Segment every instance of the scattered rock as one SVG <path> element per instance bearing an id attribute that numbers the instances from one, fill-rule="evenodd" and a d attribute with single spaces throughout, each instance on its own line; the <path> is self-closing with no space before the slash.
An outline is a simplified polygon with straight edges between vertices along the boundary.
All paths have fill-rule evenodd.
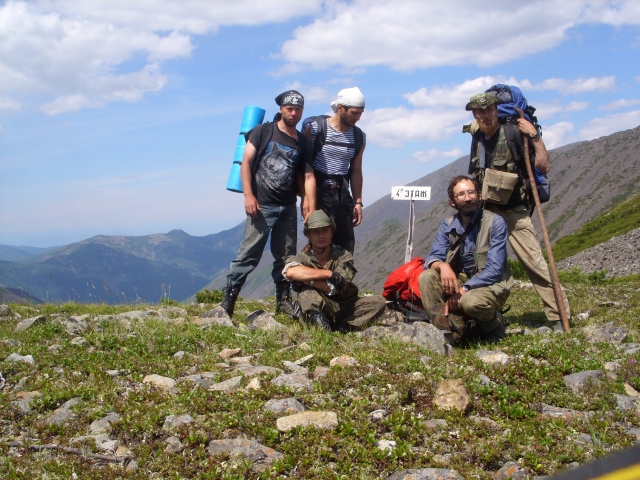
<path id="1" fill-rule="evenodd" d="M 127 463 L 127 464 L 125 468 L 125 472 L 130 473 L 136 472 L 137 471 L 139 467 L 137 462 L 134 458 Z"/>
<path id="2" fill-rule="evenodd" d="M 63 346 L 59 344 L 55 344 L 48 347 L 48 351 L 52 353 L 56 353 L 60 351 L 63 347 Z"/>
<path id="3" fill-rule="evenodd" d="M 28 318 L 21 321 L 16 325 L 15 330 L 18 331 L 24 331 L 34 326 L 41 325 L 46 322 L 46 316 L 41 315 L 34 317 Z"/>
<path id="4" fill-rule="evenodd" d="M 162 306 L 158 311 L 158 315 L 161 317 L 168 318 L 185 317 L 189 316 L 187 310 L 183 308 L 174 306 Z"/>
<path id="5" fill-rule="evenodd" d="M 607 307 L 623 307 L 625 308 L 629 306 L 625 303 L 620 302 L 616 301 L 606 301 L 598 303 L 598 306 Z"/>
<path id="6" fill-rule="evenodd" d="M 231 393 L 240 388 L 242 380 L 242 376 L 237 376 L 228 379 L 224 381 L 210 385 L 208 389 L 211 391 L 220 391 L 226 393 Z"/>
<path id="7" fill-rule="evenodd" d="M 423 421 L 423 424 L 425 428 L 429 429 L 444 428 L 448 425 L 446 420 L 442 419 L 431 419 Z"/>
<path id="8" fill-rule="evenodd" d="M 195 420 L 188 414 L 182 414 L 180 415 L 170 415 L 166 417 L 163 425 L 162 429 L 166 431 L 172 431 L 182 426 L 193 422 Z"/>
<path id="9" fill-rule="evenodd" d="M 148 375 L 143 378 L 142 383 L 148 383 L 163 390 L 170 390 L 174 388 L 176 383 L 174 379 L 167 377 L 162 376 L 155 374 L 151 374 L 153 375 Z"/>
<path id="10" fill-rule="evenodd" d="M 134 311 L 131 311 L 118 314 L 116 318 L 122 318 L 132 320 L 139 320 L 147 318 L 152 316 L 156 316 L 159 314 L 154 310 L 138 310 Z"/>
<path id="11" fill-rule="evenodd" d="M 221 306 L 217 306 L 212 309 L 202 314 L 197 318 L 193 321 L 196 325 L 205 326 L 217 325 L 218 326 L 235 327 L 229 316 L 225 310 Z"/>
<path id="12" fill-rule="evenodd" d="M 236 365 L 243 364 L 250 364 L 252 359 L 253 359 L 253 356 L 244 356 L 242 357 L 234 357 L 229 359 L 229 363 L 232 364 Z"/>
<path id="13" fill-rule="evenodd" d="M 308 369 L 297 364 L 293 362 L 287 361 L 286 360 L 282 362 L 284 366 L 289 372 L 298 374 L 303 375 L 308 375 Z"/>
<path id="14" fill-rule="evenodd" d="M 19 362 L 24 362 L 33 365 L 35 364 L 35 362 L 32 355 L 25 355 L 23 356 L 17 353 L 13 353 L 3 360 L 6 362 L 14 363 Z"/>
<path id="15" fill-rule="evenodd" d="M 633 413 L 640 416 L 640 399 L 632 397 L 617 394 L 613 394 L 616 399 L 618 409 L 624 412 Z"/>
<path id="16" fill-rule="evenodd" d="M 224 348 L 218 355 L 223 359 L 226 360 L 242 353 L 240 348 L 228 349 Z"/>
<path id="17" fill-rule="evenodd" d="M 590 370 L 576 373 L 564 376 L 564 381 L 566 386 L 571 389 L 574 393 L 578 393 L 590 384 L 597 385 L 601 384 L 600 378 L 604 376 L 605 372 L 601 370 Z"/>
<path id="18" fill-rule="evenodd" d="M 482 386 L 491 386 L 493 382 L 491 381 L 489 377 L 483 374 L 479 374 L 481 375 L 478 375 L 477 380 Z"/>
<path id="19" fill-rule="evenodd" d="M 379 409 L 373 411 L 368 414 L 368 417 L 369 421 L 374 422 L 378 422 L 384 419 L 389 413 L 387 410 L 383 409 Z"/>
<path id="20" fill-rule="evenodd" d="M 297 427 L 310 427 L 312 426 L 318 429 L 335 429 L 338 424 L 337 414 L 329 411 L 305 411 L 284 417 L 278 418 L 276 422 L 276 426 L 279 431 L 285 432 Z"/>
<path id="21" fill-rule="evenodd" d="M 313 378 L 316 379 L 326 376 L 330 372 L 330 368 L 322 366 L 317 366 L 314 371 L 313 374 Z"/>
<path id="22" fill-rule="evenodd" d="M 553 333 L 553 331 L 551 328 L 544 326 L 542 327 L 540 327 L 534 330 L 534 333 L 537 335 L 549 335 Z"/>
<path id="23" fill-rule="evenodd" d="M 171 436 L 165 440 L 166 446 L 164 451 L 168 453 L 179 453 L 184 450 L 184 446 L 181 442 L 179 438 L 175 436 Z"/>
<path id="24" fill-rule="evenodd" d="M 125 457 L 133 457 L 133 452 L 128 448 L 124 446 L 120 446 L 116 448 L 115 454 L 116 456 Z"/>
<path id="25" fill-rule="evenodd" d="M 111 412 L 101 419 L 93 421 L 89 427 L 89 431 L 91 435 L 105 434 L 109 433 L 110 427 L 111 429 L 111 424 L 119 422 L 121 418 L 120 415 L 115 412 Z"/>
<path id="26" fill-rule="evenodd" d="M 446 466 L 450 464 L 451 460 L 449 456 L 441 455 L 442 454 L 437 454 L 432 457 L 432 461 L 435 463 Z"/>
<path id="27" fill-rule="evenodd" d="M 623 354 L 628 355 L 632 355 L 640 352 L 640 344 L 638 343 L 629 343 L 627 344 L 621 344 L 617 346 L 618 350 L 622 351 Z"/>
<path id="28" fill-rule="evenodd" d="M 178 351 L 172 356 L 175 358 L 183 358 L 185 354 L 185 352 L 183 351 Z"/>
<path id="29" fill-rule="evenodd" d="M 285 386 L 291 388 L 295 390 L 306 390 L 312 393 L 313 389 L 312 382 L 307 375 L 293 373 L 291 374 L 281 374 L 277 377 L 271 380 L 271 385 L 281 386 Z"/>
<path id="30" fill-rule="evenodd" d="M 474 423 L 485 426 L 491 429 L 497 430 L 500 428 L 498 423 L 490 418 L 477 416 L 469 416 L 469 419 L 473 421 Z"/>
<path id="31" fill-rule="evenodd" d="M 278 368 L 260 365 L 254 366 L 247 364 L 239 364 L 235 370 L 239 373 L 248 378 L 251 378 L 256 376 L 265 374 L 269 375 L 281 373 L 283 371 Z"/>
<path id="32" fill-rule="evenodd" d="M 306 411 L 306 409 L 303 404 L 302 404 L 294 398 L 287 398 L 283 399 L 274 399 L 267 401 L 263 407 L 264 409 L 275 413 L 290 414 Z"/>
<path id="33" fill-rule="evenodd" d="M 374 339 L 394 339 L 402 342 L 416 344 L 428 350 L 436 352 L 442 355 L 446 355 L 445 345 L 447 342 L 442 331 L 430 324 L 425 322 L 416 322 L 412 323 L 404 323 L 388 327 L 380 326 L 374 326 L 356 334 L 360 337 Z"/>
<path id="34" fill-rule="evenodd" d="M 563 408 L 545 404 L 541 404 L 541 409 L 540 409 L 542 417 L 555 418 L 562 418 L 568 421 L 576 419 L 583 419 L 590 418 L 594 412 L 586 412 Z"/>
<path id="35" fill-rule="evenodd" d="M 607 371 L 612 372 L 617 370 L 621 367 L 620 360 L 615 360 L 610 362 L 606 362 L 604 365 L 604 369 Z"/>
<path id="36" fill-rule="evenodd" d="M 624 385 L 625 393 L 630 397 L 640 397 L 640 392 L 637 391 L 634 387 L 627 383 L 624 383 Z"/>
<path id="37" fill-rule="evenodd" d="M 389 476 L 387 480 L 464 480 L 464 477 L 458 474 L 455 470 L 434 468 L 424 468 L 420 469 L 407 469 L 398 471 Z"/>
<path id="38" fill-rule="evenodd" d="M 523 335 L 525 330 L 523 327 L 517 326 L 510 326 L 506 328 L 505 333 L 507 335 Z"/>
<path id="39" fill-rule="evenodd" d="M 387 450 L 390 452 L 392 451 L 396 444 L 396 442 L 392 440 L 379 440 L 377 444 L 377 447 L 381 450 Z"/>
<path id="40" fill-rule="evenodd" d="M 505 365 L 511 360 L 510 356 L 500 351 L 481 350 L 476 353 L 476 357 L 486 364 L 493 365 L 499 364 L 500 365 Z"/>
<path id="41" fill-rule="evenodd" d="M 71 345 L 80 346 L 88 346 L 89 343 L 88 342 L 84 337 L 76 337 L 71 340 Z"/>
<path id="42" fill-rule="evenodd" d="M 507 462 L 498 470 L 494 476 L 494 480 L 506 480 L 510 479 L 515 480 L 522 480 L 531 478 L 531 472 L 519 462 Z"/>
<path id="43" fill-rule="evenodd" d="M 82 400 L 78 397 L 70 399 L 66 402 L 60 407 L 54 411 L 52 415 L 45 419 L 43 423 L 46 425 L 57 425 L 57 426 L 65 424 L 76 417 L 75 413 L 71 411 L 71 407 L 79 404 Z"/>
<path id="44" fill-rule="evenodd" d="M 575 316 L 576 320 L 583 321 L 584 321 L 588 320 L 590 316 L 590 312 L 588 310 L 587 312 L 583 312 L 578 314 Z"/>
<path id="45" fill-rule="evenodd" d="M 246 387 L 247 390 L 260 390 L 262 387 L 260 380 L 258 377 L 253 377 L 249 382 Z"/>
<path id="46" fill-rule="evenodd" d="M 640 427 L 637 427 L 630 423 L 627 422 L 623 423 L 619 423 L 618 425 L 629 435 L 636 438 L 637 442 L 640 443 Z"/>
<path id="47" fill-rule="evenodd" d="M 301 365 L 301 366 L 305 364 L 315 356 L 312 354 L 309 355 L 305 356 L 293 362 L 293 363 L 297 365 Z"/>
<path id="48" fill-rule="evenodd" d="M 252 464 L 252 468 L 257 471 L 261 472 L 268 468 L 273 460 L 278 460 L 284 457 L 283 453 L 278 452 L 255 441 L 242 438 L 236 438 L 234 439 L 211 440 L 207 449 L 210 455 L 225 454 L 229 454 L 232 456 L 240 455 L 246 457 Z"/>
<path id="49" fill-rule="evenodd" d="M 607 342 L 615 345 L 619 345 L 628 337 L 628 331 L 621 327 L 616 327 L 613 322 L 606 323 L 608 324 L 583 329 L 586 340 L 592 343 L 601 342 Z"/>
<path id="50" fill-rule="evenodd" d="M 287 330 L 287 327 L 274 319 L 273 316 L 264 310 L 258 310 L 251 313 L 247 318 L 248 328 L 252 330 L 275 331 Z"/>
<path id="51" fill-rule="evenodd" d="M 443 380 L 437 387 L 433 401 L 434 405 L 447 410 L 454 408 L 463 412 L 467 412 L 471 407 L 471 403 L 469 395 L 463 383 L 462 379 L 453 379 L 449 380 Z"/>
<path id="52" fill-rule="evenodd" d="M 12 312 L 9 306 L 5 304 L 1 304 L 0 307 L 0 317 L 6 317 L 11 315 L 13 313 Z"/>
<path id="53" fill-rule="evenodd" d="M 333 358 L 330 362 L 330 367 L 339 366 L 345 367 L 358 365 L 358 361 L 356 358 L 346 355 L 341 355 L 338 357 Z"/>
<path id="54" fill-rule="evenodd" d="M 41 393 L 38 391 L 34 391 L 28 392 L 20 391 L 15 396 L 16 400 L 11 403 L 18 408 L 24 413 L 30 413 L 32 404 L 36 398 L 41 396 Z"/>
<path id="55" fill-rule="evenodd" d="M 82 316 L 74 316 L 70 317 L 65 321 L 62 322 L 62 325 L 66 332 L 70 334 L 75 335 L 82 333 L 87 327 L 85 320 L 84 315 Z"/>

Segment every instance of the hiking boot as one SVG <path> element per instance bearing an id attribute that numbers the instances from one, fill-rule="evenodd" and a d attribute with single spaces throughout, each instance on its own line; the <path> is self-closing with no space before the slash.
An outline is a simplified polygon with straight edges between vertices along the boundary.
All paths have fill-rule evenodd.
<path id="1" fill-rule="evenodd" d="M 331 332 L 332 328 L 329 321 L 323 313 L 317 311 L 313 311 L 308 316 L 308 321 L 312 326 L 316 327 L 325 331 Z"/>
<path id="2" fill-rule="evenodd" d="M 485 341 L 491 344 L 497 343 L 506 337 L 505 328 L 503 321 L 502 314 L 498 311 L 496 311 L 496 319 L 500 321 L 499 326 L 488 332 L 484 332 L 484 337 Z"/>
<path id="3" fill-rule="evenodd" d="M 334 331 L 344 334 L 349 333 L 351 330 L 351 325 L 348 323 L 343 321 L 339 321 L 341 322 L 338 322 L 334 329 Z"/>
<path id="4" fill-rule="evenodd" d="M 239 294 L 240 288 L 232 288 L 231 286 L 227 286 L 224 290 L 224 297 L 220 305 L 226 312 L 231 319 L 233 314 L 236 301 Z"/>
<path id="5" fill-rule="evenodd" d="M 288 315 L 293 318 L 298 318 L 295 316 L 294 305 L 291 298 L 291 284 L 288 282 L 284 282 L 281 287 L 280 283 L 276 287 L 276 304 L 275 313 L 284 313 Z"/>

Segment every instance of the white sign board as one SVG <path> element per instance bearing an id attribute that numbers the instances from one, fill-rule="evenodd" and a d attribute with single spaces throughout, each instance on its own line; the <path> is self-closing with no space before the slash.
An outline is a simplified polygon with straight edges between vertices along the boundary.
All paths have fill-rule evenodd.
<path id="1" fill-rule="evenodd" d="M 392 186 L 391 197 L 394 200 L 430 200 L 431 187 L 410 186 Z"/>

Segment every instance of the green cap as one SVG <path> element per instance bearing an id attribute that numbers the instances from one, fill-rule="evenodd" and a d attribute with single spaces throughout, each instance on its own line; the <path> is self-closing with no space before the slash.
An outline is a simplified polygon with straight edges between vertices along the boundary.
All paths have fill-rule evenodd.
<path id="1" fill-rule="evenodd" d="M 312 229 L 316 229 L 326 227 L 330 227 L 333 233 L 337 229 L 334 220 L 329 217 L 323 210 L 315 210 L 304 224 L 304 228 L 303 233 L 306 235 L 308 231 Z"/>
<path id="2" fill-rule="evenodd" d="M 495 105 L 503 103 L 500 99 L 490 92 L 486 92 L 472 96 L 466 106 L 466 110 L 469 111 L 476 109 L 485 109 L 492 105 Z"/>

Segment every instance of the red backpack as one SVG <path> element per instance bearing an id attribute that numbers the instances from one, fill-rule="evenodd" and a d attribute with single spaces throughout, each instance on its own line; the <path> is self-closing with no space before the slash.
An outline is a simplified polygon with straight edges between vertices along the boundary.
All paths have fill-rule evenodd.
<path id="1" fill-rule="evenodd" d="M 383 297 L 390 301 L 394 301 L 406 308 L 413 310 L 416 308 L 423 310 L 422 301 L 419 287 L 418 278 L 424 270 L 424 258 L 416 257 L 409 262 L 394 270 L 387 278 L 383 287 Z"/>

